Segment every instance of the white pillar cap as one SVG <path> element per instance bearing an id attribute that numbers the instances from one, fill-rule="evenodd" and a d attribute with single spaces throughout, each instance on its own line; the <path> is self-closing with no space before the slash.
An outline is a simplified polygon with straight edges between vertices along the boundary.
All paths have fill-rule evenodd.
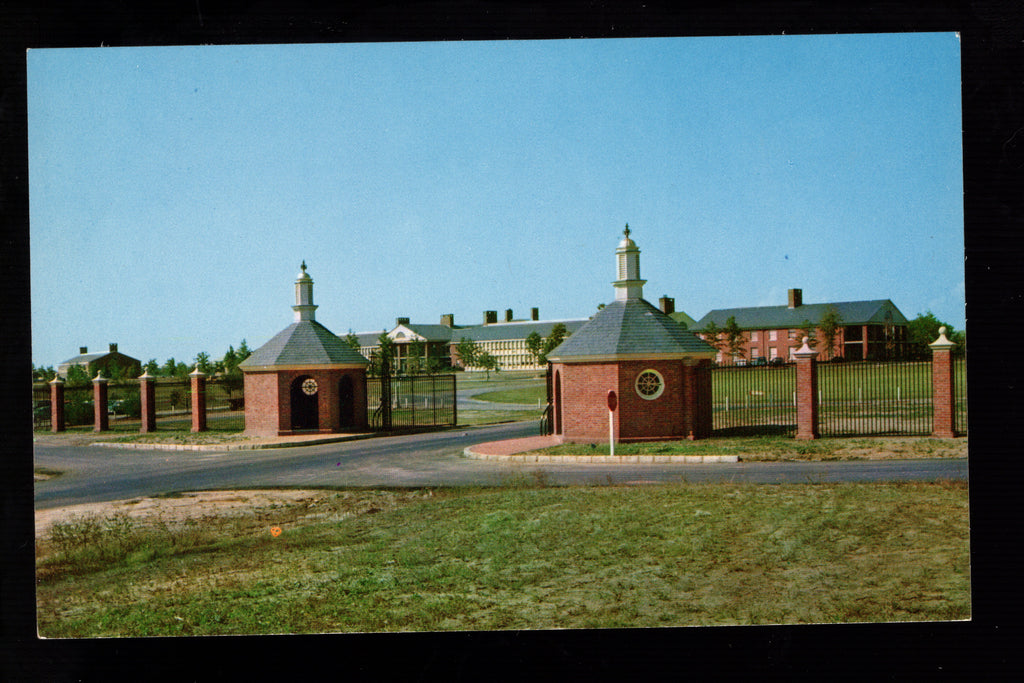
<path id="1" fill-rule="evenodd" d="M 793 355 L 799 357 L 812 357 L 817 355 L 817 351 L 809 347 L 809 337 L 804 336 L 802 340 L 802 346 L 797 350 L 793 352 Z"/>
<path id="2" fill-rule="evenodd" d="M 102 377 L 101 372 L 102 371 L 98 370 L 97 375 L 92 381 L 95 382 L 104 382 L 108 381 L 107 378 Z"/>
<path id="3" fill-rule="evenodd" d="M 947 328 L 944 326 L 939 327 L 939 338 L 928 346 L 934 350 L 940 350 L 949 349 L 957 345 L 946 337 Z"/>
<path id="4" fill-rule="evenodd" d="M 193 372 L 188 375 L 191 377 L 206 377 L 206 374 L 199 370 L 199 364 L 197 363 Z"/>

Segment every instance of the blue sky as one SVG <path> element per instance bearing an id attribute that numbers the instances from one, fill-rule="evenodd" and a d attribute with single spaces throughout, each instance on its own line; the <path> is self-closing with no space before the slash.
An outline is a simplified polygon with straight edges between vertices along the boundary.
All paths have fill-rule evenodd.
<path id="1" fill-rule="evenodd" d="M 479 324 L 483 311 L 512 309 L 522 318 L 536 305 L 544 319 L 585 317 L 613 298 L 614 248 L 627 221 L 639 246 L 647 300 L 667 295 L 695 319 L 714 308 L 785 304 L 787 288 L 801 287 L 805 303 L 890 298 L 908 318 L 927 311 L 964 330 L 963 199 L 959 38 L 954 33 L 926 34 L 60 49 L 30 50 L 27 58 L 33 363 L 53 366 L 85 347 L 99 352 L 115 341 L 121 351 L 142 360 L 191 359 L 202 350 L 217 358 L 243 338 L 255 349 L 292 321 L 293 281 L 304 259 L 315 281 L 316 319 L 338 334 L 390 328 L 398 315 L 429 324 L 452 312 L 457 324 Z"/>

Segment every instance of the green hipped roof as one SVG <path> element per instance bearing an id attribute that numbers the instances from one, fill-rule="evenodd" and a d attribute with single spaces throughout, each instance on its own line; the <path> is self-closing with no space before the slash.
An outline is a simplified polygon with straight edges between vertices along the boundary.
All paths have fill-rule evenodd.
<path id="1" fill-rule="evenodd" d="M 254 352 L 240 364 L 241 369 L 271 366 L 345 364 L 368 364 L 368 360 L 322 325 L 315 321 L 299 321 L 291 324 Z"/>
<path id="2" fill-rule="evenodd" d="M 799 328 L 805 320 L 814 323 L 820 321 L 830 307 L 834 308 L 841 318 L 841 324 L 849 325 L 864 324 L 883 324 L 887 322 L 886 313 L 891 313 L 891 321 L 896 324 L 907 324 L 907 319 L 890 300 L 880 300 L 811 304 L 806 304 L 793 308 L 786 306 L 753 307 L 711 310 L 690 328 L 699 331 L 712 321 L 719 327 L 724 327 L 729 317 L 734 317 L 739 329 L 768 329 Z"/>
<path id="3" fill-rule="evenodd" d="M 609 303 L 561 344 L 548 354 L 549 360 L 558 361 L 583 360 L 590 357 L 636 356 L 642 354 L 659 354 L 712 355 L 715 349 L 681 326 L 674 320 L 644 299 L 628 299 Z"/>

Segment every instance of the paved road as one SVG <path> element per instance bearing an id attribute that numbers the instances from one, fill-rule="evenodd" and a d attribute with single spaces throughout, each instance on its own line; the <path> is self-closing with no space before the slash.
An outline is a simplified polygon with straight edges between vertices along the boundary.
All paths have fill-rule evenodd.
<path id="1" fill-rule="evenodd" d="M 727 481 L 760 483 L 960 479 L 967 479 L 967 460 L 961 459 L 889 461 L 641 465 L 619 464 L 511 464 L 462 458 L 464 447 L 477 443 L 537 434 L 538 422 L 523 422 L 478 428 L 291 448 L 216 453 L 111 449 L 99 447 L 36 446 L 35 465 L 64 470 L 64 475 L 35 484 L 35 506 L 40 509 L 81 503 L 107 501 L 177 491 L 219 488 L 289 486 L 387 486 L 500 485 L 513 477 L 543 470 L 552 484 L 650 483 L 678 481 L 705 482 Z"/>

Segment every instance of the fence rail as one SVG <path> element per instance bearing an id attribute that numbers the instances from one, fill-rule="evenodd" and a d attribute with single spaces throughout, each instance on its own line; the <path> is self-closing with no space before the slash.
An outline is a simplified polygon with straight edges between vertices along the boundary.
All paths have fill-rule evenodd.
<path id="1" fill-rule="evenodd" d="M 954 376 L 955 423 L 955 428 L 958 434 L 967 435 L 968 431 L 967 408 L 967 382 L 966 359 L 962 358 L 953 360 Z"/>
<path id="2" fill-rule="evenodd" d="M 822 436 L 859 435 L 930 435 L 933 430 L 932 371 L 930 362 L 869 362 L 818 365 L 819 432 Z"/>
<path id="3" fill-rule="evenodd" d="M 796 431 L 795 370 L 794 366 L 770 367 L 728 367 L 715 367 L 712 371 L 712 430 L 718 436 L 749 433 L 778 434 L 792 434 Z"/>
<path id="4" fill-rule="evenodd" d="M 208 429 L 231 432 L 244 430 L 244 401 L 239 384 L 211 378 L 206 381 L 206 408 Z M 190 379 L 157 379 L 154 383 L 154 399 L 158 429 L 189 429 L 191 425 L 192 398 Z M 141 398 L 139 382 L 108 382 L 108 412 L 110 429 L 114 431 L 137 431 L 140 427 Z M 92 386 L 66 386 L 64 391 L 66 427 L 93 425 L 94 421 L 94 390 Z M 48 431 L 51 427 L 51 405 L 49 384 L 33 384 L 33 429 Z"/>
<path id="5" fill-rule="evenodd" d="M 457 420 L 455 376 L 446 374 L 395 377 L 391 377 L 388 387 L 383 386 L 385 381 L 380 378 L 367 378 L 367 398 L 368 424 L 375 430 L 432 426 L 454 426 Z"/>

